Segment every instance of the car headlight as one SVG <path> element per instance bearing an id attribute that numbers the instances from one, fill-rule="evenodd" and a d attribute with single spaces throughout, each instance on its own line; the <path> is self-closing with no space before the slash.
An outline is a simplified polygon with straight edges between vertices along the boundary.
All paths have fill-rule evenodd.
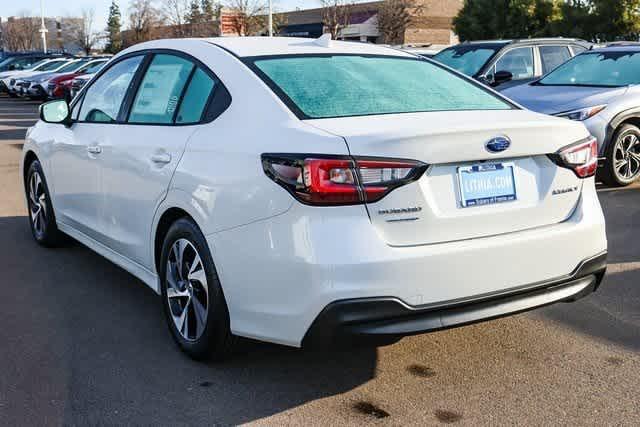
<path id="1" fill-rule="evenodd" d="M 596 106 L 588 107 L 582 109 L 561 113 L 557 114 L 558 117 L 566 118 L 572 120 L 579 121 L 583 121 L 588 119 L 596 115 L 605 109 L 608 105 L 600 105 Z"/>

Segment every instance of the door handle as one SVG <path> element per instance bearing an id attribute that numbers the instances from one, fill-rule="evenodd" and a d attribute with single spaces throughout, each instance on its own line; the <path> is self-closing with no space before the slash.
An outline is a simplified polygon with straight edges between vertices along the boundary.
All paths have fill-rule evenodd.
<path id="1" fill-rule="evenodd" d="M 158 153 L 160 154 L 156 154 L 151 157 L 152 162 L 160 164 L 165 164 L 170 163 L 172 158 L 170 154 L 168 153 Z"/>
<path id="2" fill-rule="evenodd" d="M 99 146 L 88 146 L 87 149 L 88 153 L 93 154 L 99 154 L 102 152 L 102 148 Z"/>

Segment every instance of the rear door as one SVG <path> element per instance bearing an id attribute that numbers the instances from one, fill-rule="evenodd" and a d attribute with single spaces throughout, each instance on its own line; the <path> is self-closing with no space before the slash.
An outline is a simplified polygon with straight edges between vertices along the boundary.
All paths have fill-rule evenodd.
<path id="1" fill-rule="evenodd" d="M 190 59 L 177 54 L 159 53 L 149 55 L 147 69 L 141 77 L 137 90 L 131 91 L 128 110 L 123 113 L 122 124 L 111 129 L 108 141 L 102 146 L 103 212 L 103 221 L 106 231 L 107 245 L 119 253 L 148 268 L 152 269 L 149 239 L 153 217 L 157 207 L 166 195 L 171 179 L 184 151 L 186 142 L 194 131 L 213 86 L 213 79 Z"/>
<path id="2" fill-rule="evenodd" d="M 357 156 L 420 160 L 430 166 L 420 180 L 395 189 L 380 201 L 367 205 L 371 219 L 381 237 L 391 246 L 408 246 L 432 244 L 498 235 L 560 223 L 570 217 L 580 197 L 581 182 L 572 171 L 557 167 L 546 154 L 586 137 L 578 125 L 568 130 L 565 122 L 555 118 L 548 118 L 521 110 L 499 111 L 478 111 L 439 112 L 313 120 L 315 126 L 345 137 L 352 155 Z M 486 145 L 496 138 L 507 138 L 512 144 L 503 151 L 490 153 Z"/>

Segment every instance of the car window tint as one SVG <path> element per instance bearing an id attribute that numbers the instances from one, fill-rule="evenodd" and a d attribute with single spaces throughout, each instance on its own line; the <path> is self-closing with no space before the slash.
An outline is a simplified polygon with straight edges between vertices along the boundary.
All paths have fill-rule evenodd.
<path id="1" fill-rule="evenodd" d="M 182 100 L 178 114 L 176 119 L 176 123 L 196 123 L 200 121 L 208 100 L 217 83 L 205 72 L 199 67 L 195 72 Z"/>
<path id="2" fill-rule="evenodd" d="M 545 74 L 551 71 L 572 57 L 569 51 L 568 46 L 541 46 L 539 47 L 542 64 L 543 73 Z"/>
<path id="3" fill-rule="evenodd" d="M 165 124 L 172 123 L 175 110 L 184 87 L 195 65 L 191 61 L 172 55 L 158 54 L 153 59 L 141 83 L 129 116 L 128 123 L 150 123 Z"/>
<path id="4" fill-rule="evenodd" d="M 140 55 L 126 59 L 116 64 L 108 70 L 91 85 L 86 92 L 79 117 L 80 121 L 97 122 L 112 122 L 116 120 L 119 110 L 128 88 L 144 56 Z"/>
<path id="5" fill-rule="evenodd" d="M 513 76 L 513 80 L 531 78 L 534 76 L 533 55 L 533 49 L 530 47 L 525 47 L 521 48 L 516 48 L 511 50 L 506 53 L 496 62 L 495 69 L 496 72 L 503 71 L 511 72 Z"/>

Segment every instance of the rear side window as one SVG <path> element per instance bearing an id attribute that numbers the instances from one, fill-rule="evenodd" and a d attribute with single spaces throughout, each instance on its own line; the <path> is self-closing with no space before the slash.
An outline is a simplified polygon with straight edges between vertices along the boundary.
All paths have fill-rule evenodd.
<path id="1" fill-rule="evenodd" d="M 188 124 L 189 123 L 196 123 L 200 121 L 208 101 L 217 83 L 205 72 L 198 67 L 193 75 L 180 106 L 178 114 L 176 118 L 176 123 Z"/>
<path id="2" fill-rule="evenodd" d="M 542 64 L 543 74 L 545 74 L 551 71 L 572 57 L 569 51 L 568 46 L 541 46 L 539 47 Z"/>
<path id="3" fill-rule="evenodd" d="M 79 116 L 79 121 L 107 123 L 116 121 L 123 100 L 127 90 L 144 56 L 141 55 L 122 60 L 110 68 L 91 85 L 86 91 Z"/>
<path id="4" fill-rule="evenodd" d="M 322 55 L 286 55 L 274 57 L 246 59 L 254 69 L 294 111 L 301 118 L 320 118 L 435 111 L 476 110 L 504 110 L 513 108 L 510 104 L 475 84 L 429 61 L 397 56 Z"/>
<path id="5" fill-rule="evenodd" d="M 133 123 L 158 124 L 168 124 L 173 123 L 173 118 L 182 92 L 194 68 L 194 64 L 190 61 L 174 55 L 158 54 L 153 59 L 147 70 L 136 95 L 130 114 L 128 122 Z"/>
<path id="6" fill-rule="evenodd" d="M 507 52 L 496 62 L 495 69 L 496 72 L 503 71 L 511 72 L 513 76 L 513 80 L 532 78 L 534 74 L 533 48 L 529 47 L 524 47 L 522 48 L 518 48 L 512 49 Z"/>

